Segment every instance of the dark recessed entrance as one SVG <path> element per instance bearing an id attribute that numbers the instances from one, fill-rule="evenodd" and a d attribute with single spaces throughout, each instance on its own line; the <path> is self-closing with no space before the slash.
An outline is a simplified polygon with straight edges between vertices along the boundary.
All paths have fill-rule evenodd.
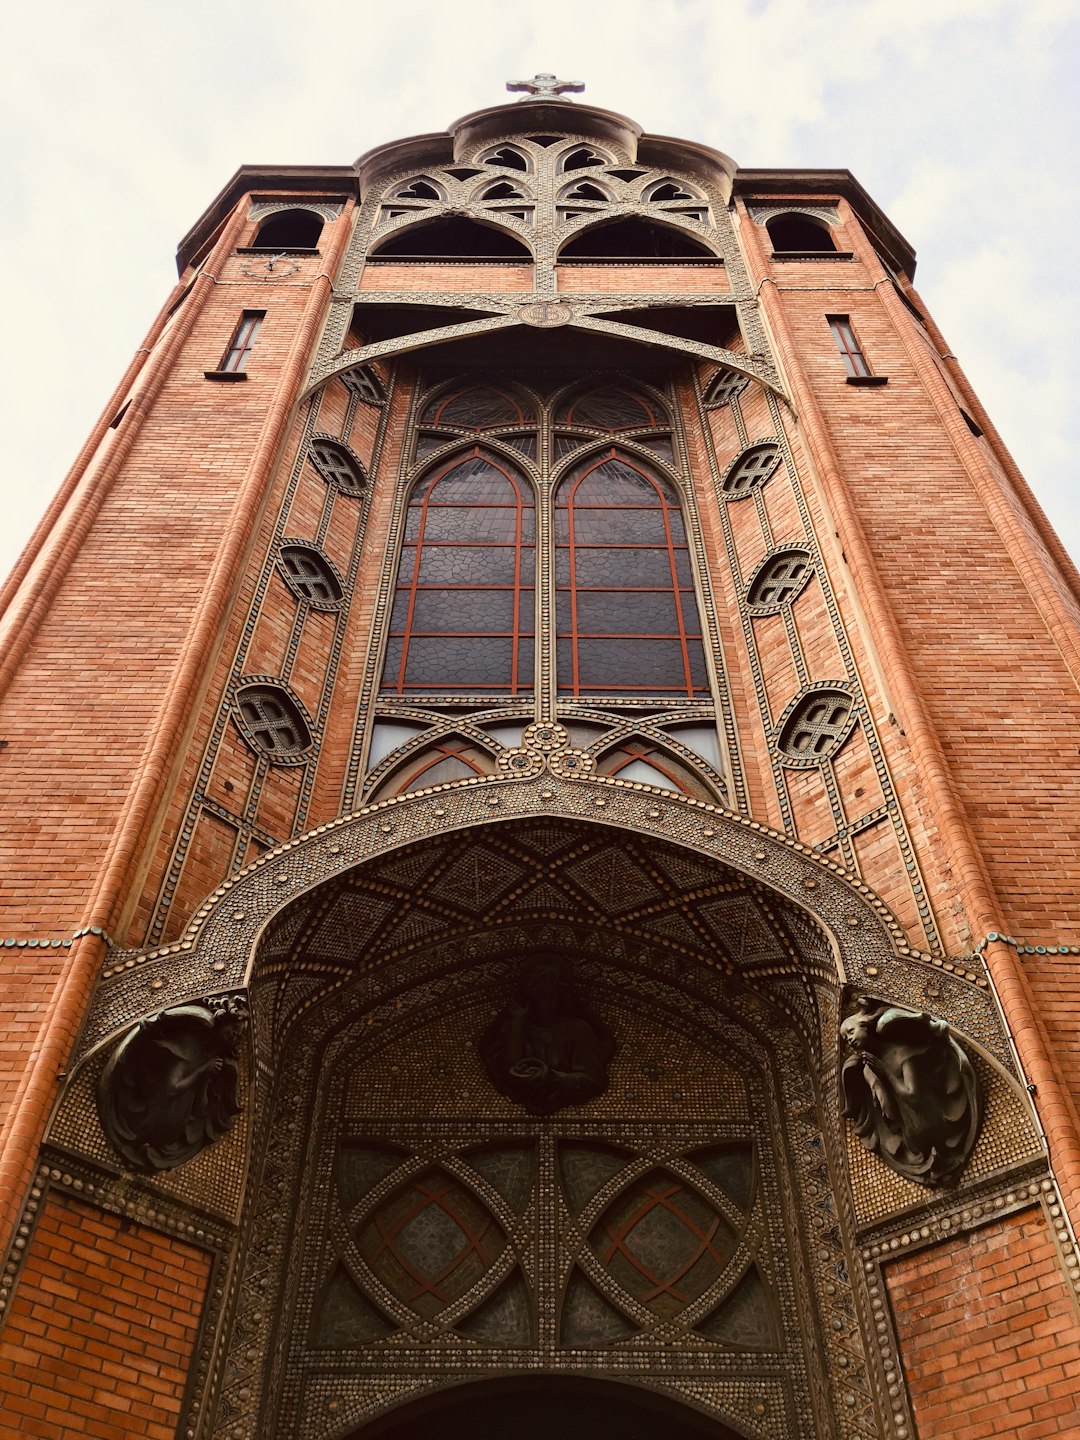
<path id="1" fill-rule="evenodd" d="M 739 1433 L 697 1412 L 642 1389 L 600 1381 L 554 1377 L 467 1385 L 406 1407 L 356 1433 L 352 1440 L 415 1440 L 424 1433 L 442 1440 L 529 1440 L 703 1440 L 742 1440 Z"/>

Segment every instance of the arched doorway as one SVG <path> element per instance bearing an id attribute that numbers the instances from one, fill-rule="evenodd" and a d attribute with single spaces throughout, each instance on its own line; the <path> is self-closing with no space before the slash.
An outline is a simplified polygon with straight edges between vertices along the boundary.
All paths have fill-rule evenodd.
<path id="1" fill-rule="evenodd" d="M 832 1350 L 845 1348 L 848 1389 L 862 1362 L 858 1336 L 832 1326 L 835 1311 L 853 1312 L 846 1239 L 834 1193 L 845 1188 L 842 1156 L 832 1152 L 836 1098 L 819 1080 L 838 989 L 828 934 L 805 911 L 718 860 L 605 824 L 543 816 L 514 818 L 416 842 L 344 872 L 280 911 L 260 943 L 251 986 L 273 1092 L 265 1113 L 264 1174 L 252 1174 L 250 1305 L 239 1325 L 249 1346 L 257 1313 L 260 1354 L 271 1357 L 258 1432 L 336 1437 L 469 1382 L 543 1370 L 554 1381 L 621 1381 L 684 1406 L 717 1433 L 829 1434 L 815 1408 L 829 1383 Z M 600 1093 L 544 1111 L 498 1083 L 483 1055 L 485 1040 L 521 999 L 522 971 L 539 955 L 564 966 L 575 1007 L 615 1040 Z"/>
<path id="2" fill-rule="evenodd" d="M 503 1440 L 510 1434 L 517 1440 L 641 1440 L 743 1440 L 736 1431 L 644 1390 L 600 1381 L 547 1376 L 523 1378 L 467 1386 L 441 1395 L 436 1401 L 411 1405 L 357 1433 L 356 1440 L 412 1440 L 420 1433 L 437 1433 L 441 1440 Z"/>
<path id="3" fill-rule="evenodd" d="M 881 1436 L 880 1388 L 895 1364 L 877 1276 L 896 1216 L 927 1214 L 924 1191 L 864 1152 L 839 1112 L 838 1023 L 866 992 L 917 1008 L 927 996 L 969 1044 L 990 1115 L 963 1174 L 966 1192 L 995 1181 L 1002 1133 L 1028 1135 L 992 998 L 976 973 L 951 973 L 910 952 L 880 899 L 834 864 L 736 814 L 620 779 L 562 777 L 558 763 L 521 752 L 522 770 L 397 797 L 320 828 L 264 858 L 209 899 L 179 943 L 114 963 L 84 1033 L 84 1054 L 53 1127 L 53 1143 L 70 1147 L 118 1026 L 156 1006 L 243 988 L 250 999 L 254 1053 L 237 1127 L 195 1161 L 152 1182 L 157 1192 L 196 1197 L 230 1223 L 199 1349 L 188 1427 L 201 1440 L 341 1440 L 472 1385 L 490 1386 L 515 1376 L 624 1385 L 686 1408 L 724 1432 L 765 1437 Z M 577 999 L 615 1038 L 600 1087 L 562 1106 L 530 1108 L 485 1065 L 482 1039 L 520 994 L 523 961 L 542 953 L 562 959 Z M 103 1136 L 80 1141 L 107 1155 Z"/>

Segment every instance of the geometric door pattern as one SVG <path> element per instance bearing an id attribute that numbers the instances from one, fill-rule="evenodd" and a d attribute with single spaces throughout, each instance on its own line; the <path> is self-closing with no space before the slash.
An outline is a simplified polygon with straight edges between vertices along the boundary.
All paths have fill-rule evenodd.
<path id="1" fill-rule="evenodd" d="M 654 1154 L 589 1138 L 543 1139 L 523 1136 L 462 1148 L 450 1146 L 436 1159 L 387 1142 L 347 1141 L 340 1146 L 330 1253 L 313 1329 L 316 1349 L 341 1349 L 395 1339 L 429 1343 L 451 1332 L 484 1346 L 526 1348 L 535 1343 L 539 1293 L 554 1297 L 557 1347 L 611 1348 L 686 1339 L 732 1351 L 775 1351 L 779 1345 L 775 1301 L 762 1267 L 764 1228 L 753 1144 L 743 1140 Z M 554 1147 L 554 1186 L 541 1185 L 537 1146 Z M 555 1248 L 538 1270 L 533 1238 L 538 1231 L 556 1235 Z"/>

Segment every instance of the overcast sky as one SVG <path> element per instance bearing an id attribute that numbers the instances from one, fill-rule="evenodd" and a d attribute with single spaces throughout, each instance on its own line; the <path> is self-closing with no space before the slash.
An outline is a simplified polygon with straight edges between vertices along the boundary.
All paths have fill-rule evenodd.
<path id="1" fill-rule="evenodd" d="M 1077 165 L 1080 130 L 1080 0 L 700 0 L 495 0 L 289 3 L 279 0 L 161 6 L 146 0 L 42 0 L 13 8 L 5 24 L 7 61 L 0 93 L 3 257 L 7 288 L 3 351 L 4 526 L 0 527 L 0 571 L 7 572 L 173 282 L 175 244 L 241 162 L 343 164 L 382 141 L 442 128 L 461 114 L 505 100 L 504 82 L 548 69 L 588 85 L 583 100 L 628 114 L 650 132 L 687 137 L 722 149 L 746 167 L 848 167 L 917 249 L 916 283 L 1073 555 L 1080 554 L 1080 509 L 1076 480 L 1080 408 L 1069 395 L 1080 320 L 1080 271 L 1071 248 L 1080 231 Z"/>

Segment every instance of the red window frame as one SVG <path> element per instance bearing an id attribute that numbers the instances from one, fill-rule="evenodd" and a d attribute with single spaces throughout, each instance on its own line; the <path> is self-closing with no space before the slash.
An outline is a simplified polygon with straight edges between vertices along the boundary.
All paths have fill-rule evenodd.
<path id="1" fill-rule="evenodd" d="M 554 497 L 554 512 L 567 511 L 567 540 L 555 540 L 555 553 L 568 552 L 568 581 L 555 584 L 556 605 L 560 594 L 570 595 L 570 634 L 559 631 L 557 641 L 570 640 L 572 676 L 556 675 L 558 693 L 572 696 L 633 693 L 667 694 L 690 698 L 709 695 L 710 689 L 705 671 L 703 638 L 695 593 L 679 581 L 676 552 L 682 551 L 690 563 L 689 547 L 680 503 L 667 487 L 630 455 L 614 446 L 595 454 L 587 466 L 561 483 Z M 664 524 L 664 543 L 621 543 L 579 545 L 575 533 L 575 499 L 578 488 L 596 469 L 615 458 L 642 477 L 655 493 Z M 678 640 L 682 659 L 683 685 L 650 686 L 629 675 L 621 684 L 590 684 L 582 680 L 579 643 L 583 639 Z M 577 599 L 582 592 L 611 593 L 670 593 L 674 601 L 677 630 L 669 634 L 597 634 L 581 632 Z M 579 586 L 577 578 L 576 549 L 663 550 L 667 555 L 670 584 L 665 586 Z M 702 682 L 695 686 L 689 646 L 693 641 L 702 647 Z M 636 510 L 652 506 L 588 506 L 588 508 Z M 691 607 L 697 630 L 687 624 L 687 609 Z M 676 526 L 682 542 L 675 539 Z"/>
<path id="2" fill-rule="evenodd" d="M 219 367 L 220 372 L 235 373 L 244 371 L 261 324 L 266 314 L 265 310 L 253 311 L 244 310 L 236 329 Z"/>
<path id="3" fill-rule="evenodd" d="M 415 490 L 407 511 L 420 510 L 416 539 L 404 541 L 403 550 L 415 550 L 411 578 L 395 587 L 394 601 L 404 592 L 408 597 L 406 617 L 402 629 L 389 629 L 388 639 L 400 638 L 402 642 L 396 677 L 383 673 L 381 693 L 396 695 L 451 692 L 487 691 L 515 696 L 532 694 L 535 680 L 522 681 L 519 672 L 520 642 L 535 639 L 535 597 L 536 593 L 535 526 L 532 540 L 523 537 L 523 521 L 527 510 L 535 511 L 535 501 L 527 482 L 493 454 L 477 446 L 446 459 L 433 474 L 422 478 L 418 486 L 424 493 L 418 500 Z M 515 514 L 513 542 L 482 540 L 425 541 L 429 511 L 440 504 L 434 497 L 441 481 L 469 459 L 482 459 L 507 480 L 517 498 L 514 506 L 494 507 L 490 501 L 453 502 L 452 509 L 473 508 L 487 511 L 493 508 L 514 508 Z M 510 676 L 498 682 L 408 683 L 409 646 L 418 635 L 427 638 L 508 638 L 511 642 Z M 510 591 L 513 595 L 513 619 L 510 631 L 416 631 L 414 621 L 418 594 L 428 590 L 443 592 L 489 590 Z M 513 581 L 506 585 L 422 585 L 420 578 L 425 543 L 428 547 L 467 548 L 508 548 L 512 544 L 514 551 Z M 523 554 L 534 551 L 533 580 L 522 582 Z"/>
<path id="4" fill-rule="evenodd" d="M 852 328 L 849 316 L 845 315 L 826 316 L 838 349 L 843 357 L 848 374 L 851 378 L 860 378 L 870 376 L 871 372 L 867 361 Z"/>

